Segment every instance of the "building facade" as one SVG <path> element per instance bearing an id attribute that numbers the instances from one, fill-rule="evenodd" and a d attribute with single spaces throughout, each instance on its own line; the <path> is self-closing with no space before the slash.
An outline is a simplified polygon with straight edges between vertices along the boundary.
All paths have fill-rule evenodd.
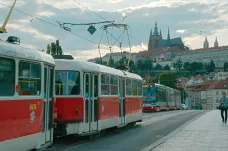
<path id="1" fill-rule="evenodd" d="M 179 59 L 183 62 L 190 62 L 188 63 L 197 62 L 207 63 L 211 62 L 212 59 L 214 63 L 216 68 L 222 70 L 225 62 L 227 62 L 228 54 L 228 46 L 219 46 L 217 38 L 216 39 L 214 45 L 214 47 L 209 47 L 209 43 L 207 39 L 206 37 L 202 49 L 198 49 L 181 52 L 173 61 L 173 62 L 177 62 Z"/>

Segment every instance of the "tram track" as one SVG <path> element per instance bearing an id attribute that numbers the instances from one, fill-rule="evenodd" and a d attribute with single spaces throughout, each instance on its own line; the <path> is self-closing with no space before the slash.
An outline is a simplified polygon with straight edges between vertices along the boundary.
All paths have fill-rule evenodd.
<path id="1" fill-rule="evenodd" d="M 103 138 L 108 137 L 108 136 L 118 134 L 119 132 L 123 133 L 122 132 L 136 128 L 142 126 L 146 126 L 169 118 L 183 114 L 186 114 L 192 111 L 173 111 L 171 112 L 165 112 L 149 116 L 150 115 L 146 115 L 146 120 L 143 116 L 143 121 L 135 124 L 135 126 L 129 125 L 125 127 L 117 129 L 110 129 L 108 130 L 104 133 L 100 133 L 96 135 L 89 136 L 77 137 L 73 135 L 65 136 L 58 138 L 55 140 L 53 146 L 50 148 L 44 150 L 46 151 L 66 151 L 73 147 L 74 147 L 77 145 L 81 145 L 89 142 L 94 140 Z"/>
<path id="2" fill-rule="evenodd" d="M 86 143 L 97 139 L 104 138 L 108 136 L 116 134 L 120 132 L 126 131 L 132 128 L 136 128 L 140 126 L 141 125 L 134 125 L 136 126 L 129 125 L 127 126 L 122 128 L 116 129 L 110 129 L 105 132 L 106 133 L 100 133 L 96 135 L 86 136 L 81 137 L 77 137 L 72 135 L 66 136 L 64 136 L 55 140 L 53 145 L 52 147 L 45 150 L 46 151 L 63 151 L 72 147 L 76 145 L 78 145 Z"/>

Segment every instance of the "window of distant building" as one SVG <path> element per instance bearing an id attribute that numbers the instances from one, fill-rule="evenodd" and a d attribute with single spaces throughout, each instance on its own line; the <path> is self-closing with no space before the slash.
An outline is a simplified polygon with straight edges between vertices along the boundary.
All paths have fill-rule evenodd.
<path id="1" fill-rule="evenodd" d="M 216 95 L 219 95 L 219 93 L 220 92 L 216 91 Z"/>

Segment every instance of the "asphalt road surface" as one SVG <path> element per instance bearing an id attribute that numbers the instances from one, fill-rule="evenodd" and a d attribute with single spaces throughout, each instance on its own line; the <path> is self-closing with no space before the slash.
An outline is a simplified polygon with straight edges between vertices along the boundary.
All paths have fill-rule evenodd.
<path id="1" fill-rule="evenodd" d="M 200 114 L 204 113 L 204 111 L 171 111 L 167 112 L 149 113 L 144 113 L 143 118 L 143 123 L 137 123 L 136 126 L 117 132 L 111 134 L 100 138 L 88 141 L 74 145 L 70 147 L 63 148 L 65 149 L 60 149 L 60 151 L 139 151 L 143 149 L 167 135 L 179 127 Z M 54 147 L 59 144 L 54 144 Z M 49 149 L 49 151 L 55 148 Z"/>

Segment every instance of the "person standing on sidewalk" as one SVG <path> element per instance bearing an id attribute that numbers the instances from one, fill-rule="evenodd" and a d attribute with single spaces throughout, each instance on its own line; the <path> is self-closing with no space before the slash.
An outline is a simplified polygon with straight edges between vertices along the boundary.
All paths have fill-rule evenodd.
<path id="1" fill-rule="evenodd" d="M 185 101 L 185 103 L 188 108 L 188 110 L 191 110 L 191 100 L 188 94 L 187 95 Z"/>
<path id="2" fill-rule="evenodd" d="M 222 94 L 223 96 L 219 99 L 220 107 L 221 112 L 222 122 L 225 122 L 226 124 L 227 120 L 227 116 L 228 102 L 228 97 L 227 99 L 226 94 L 224 91 Z M 224 112 L 225 114 L 225 119 L 224 116 Z"/>

